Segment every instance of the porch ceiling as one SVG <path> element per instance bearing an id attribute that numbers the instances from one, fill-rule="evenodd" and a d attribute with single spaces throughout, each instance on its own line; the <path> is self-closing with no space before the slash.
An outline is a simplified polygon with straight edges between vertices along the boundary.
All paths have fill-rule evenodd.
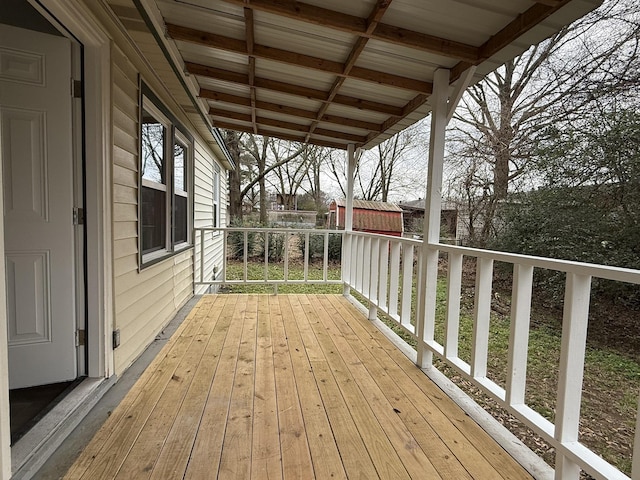
<path id="1" fill-rule="evenodd" d="M 350 142 L 357 147 L 370 148 L 429 114 L 433 74 L 439 68 L 450 69 L 452 85 L 459 81 L 470 67 L 477 66 L 471 82 L 477 81 L 503 63 L 599 5 L 601 0 L 366 0 L 308 0 L 304 2 L 285 0 L 135 0 L 139 10 L 143 8 L 169 53 L 187 77 L 201 108 L 210 118 L 215 126 L 345 149 Z"/>

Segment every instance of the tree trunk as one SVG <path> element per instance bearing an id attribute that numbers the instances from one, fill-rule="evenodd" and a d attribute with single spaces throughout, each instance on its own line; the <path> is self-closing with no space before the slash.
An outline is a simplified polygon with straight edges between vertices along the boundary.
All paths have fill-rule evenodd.
<path id="1" fill-rule="evenodd" d="M 234 163 L 235 168 L 230 170 L 228 175 L 229 181 L 229 215 L 231 222 L 242 222 L 243 214 L 241 188 L 241 175 L 239 137 L 237 132 L 230 130 L 225 130 L 224 133 L 225 142 L 228 150 Z"/>
<path id="2" fill-rule="evenodd" d="M 267 205 L 267 196 L 264 173 L 266 160 L 264 155 L 257 161 L 258 165 L 260 179 L 259 180 L 259 202 L 260 216 L 259 221 L 262 226 L 267 226 L 268 222 Z"/>

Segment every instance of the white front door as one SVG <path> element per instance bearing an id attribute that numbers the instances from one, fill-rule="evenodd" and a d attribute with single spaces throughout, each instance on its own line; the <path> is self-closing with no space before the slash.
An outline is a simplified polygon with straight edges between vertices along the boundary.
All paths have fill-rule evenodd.
<path id="1" fill-rule="evenodd" d="M 9 380 L 11 389 L 71 380 L 77 377 L 75 338 L 76 327 L 73 210 L 73 169 L 71 71 L 71 44 L 67 38 L 0 25 L 0 120 L 3 181 L 9 359 Z"/>

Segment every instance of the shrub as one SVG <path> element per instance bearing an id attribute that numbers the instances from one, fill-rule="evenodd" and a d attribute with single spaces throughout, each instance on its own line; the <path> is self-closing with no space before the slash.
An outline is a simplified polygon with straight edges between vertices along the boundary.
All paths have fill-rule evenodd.
<path id="1" fill-rule="evenodd" d="M 229 232 L 227 239 L 227 252 L 230 257 L 236 260 L 242 260 L 244 253 L 244 232 L 239 232 Z M 248 257 L 252 256 L 256 238 L 256 232 L 248 232 L 247 237 L 247 241 L 248 245 L 247 250 Z M 230 227 L 243 228 L 251 228 L 256 226 L 253 222 L 247 221 L 240 221 L 234 219 L 231 223 Z"/>
<path id="2" fill-rule="evenodd" d="M 325 238 L 324 234 L 315 234 L 310 231 L 309 240 L 309 260 L 318 259 L 322 259 L 324 255 L 324 244 Z M 333 262 L 338 262 L 341 260 L 342 246 L 342 235 L 331 233 L 328 238 L 328 261 Z M 305 234 L 298 234 L 298 243 L 300 251 L 303 257 L 305 256 Z"/>
<path id="3" fill-rule="evenodd" d="M 637 206 L 630 204 L 625 212 L 616 200 L 619 187 L 613 185 L 597 189 L 593 187 L 555 188 L 542 189 L 518 196 L 507 207 L 504 213 L 505 230 L 492 246 L 495 249 L 531 255 L 607 265 L 615 265 L 635 269 L 640 268 L 640 249 L 638 245 Z M 597 297 L 640 307 L 640 290 L 637 286 L 594 279 L 592 290 Z M 536 269 L 534 281 L 558 306 L 563 302 L 565 275 L 559 272 Z"/>
<path id="4" fill-rule="evenodd" d="M 289 235 L 285 233 L 277 232 L 270 232 L 262 233 L 256 233 L 253 243 L 255 255 L 261 259 L 265 259 L 265 235 L 267 235 L 269 244 L 268 247 L 269 262 L 280 263 L 284 258 L 284 250 L 285 240 Z M 264 228 L 275 228 L 275 225 L 269 225 Z"/>

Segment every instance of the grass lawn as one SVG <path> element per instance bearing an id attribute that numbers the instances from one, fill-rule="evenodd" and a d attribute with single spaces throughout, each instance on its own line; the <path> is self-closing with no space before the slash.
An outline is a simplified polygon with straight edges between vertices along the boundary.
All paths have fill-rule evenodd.
<path id="1" fill-rule="evenodd" d="M 625 473 L 630 474 L 638 394 L 640 390 L 640 365 L 637 360 L 614 350 L 587 345 L 581 416 L 580 440 Z M 535 304 L 532 313 L 532 325 L 529 336 L 526 401 L 528 405 L 549 420 L 554 421 L 560 352 L 560 330 L 549 325 L 560 325 L 558 319 L 539 318 L 549 312 L 536 311 Z M 534 451 L 553 466 L 555 459 L 555 451 L 536 435 L 442 361 L 436 360 L 436 366 L 521 439 Z M 510 298 L 504 293 L 491 313 L 488 368 L 489 377 L 504 388 L 506 384 L 510 322 L 509 312 Z M 469 363 L 471 355 L 473 324 L 473 286 L 463 288 L 459 340 L 459 356 Z M 278 286 L 278 293 L 323 293 L 342 294 L 342 285 L 287 284 Z M 446 280 L 442 277 L 438 282 L 436 316 L 435 339 L 442 344 L 444 337 L 444 323 L 446 292 Z M 224 292 L 237 293 L 274 293 L 271 285 L 229 285 Z M 248 279 L 264 279 L 264 263 L 248 263 Z M 415 341 L 392 321 L 381 313 L 380 317 L 415 349 Z M 242 279 L 243 263 L 228 264 L 227 279 Z M 289 279 L 303 279 L 303 265 L 291 264 L 289 268 Z M 282 279 L 284 272 L 282 265 L 269 265 L 269 279 Z M 322 265 L 310 264 L 309 278 L 322 279 Z M 340 278 L 340 266 L 329 265 L 328 278 L 336 280 Z M 353 291 L 355 297 L 362 301 L 362 297 Z"/>

